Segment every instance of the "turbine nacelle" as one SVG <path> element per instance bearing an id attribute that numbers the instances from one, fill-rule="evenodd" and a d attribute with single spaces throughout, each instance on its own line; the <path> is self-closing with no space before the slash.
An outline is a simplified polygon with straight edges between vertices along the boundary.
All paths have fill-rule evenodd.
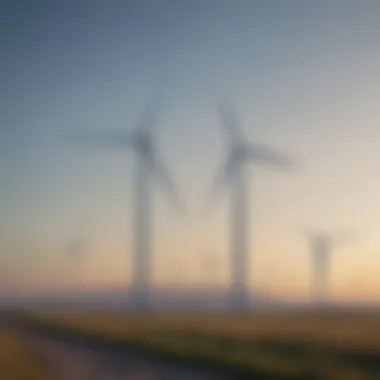
<path id="1" fill-rule="evenodd" d="M 331 252 L 334 246 L 347 242 L 347 240 L 353 236 L 353 232 L 348 230 L 334 233 L 326 231 L 321 229 L 317 229 L 305 228 L 304 231 L 309 241 L 313 254 L 319 255 L 320 254 L 327 254 Z"/>
<path id="2" fill-rule="evenodd" d="M 158 110 L 158 103 L 152 102 L 142 115 L 137 125 L 134 129 L 127 131 L 99 131 L 73 132 L 65 139 L 71 144 L 83 147 L 96 147 L 104 149 L 121 150 L 121 151 L 132 150 L 139 155 L 138 159 L 144 161 L 147 169 L 153 174 L 163 188 L 165 188 L 167 195 L 171 198 L 170 200 L 178 211 L 182 209 L 182 205 L 179 199 L 178 191 L 175 185 L 170 171 L 165 164 L 160 155 L 155 143 L 153 135 L 153 130 L 156 123 L 156 117 Z"/>
<path id="3" fill-rule="evenodd" d="M 129 140 L 130 145 L 132 145 L 134 149 L 144 155 L 151 155 L 154 151 L 154 145 L 152 137 L 150 133 L 145 130 L 136 130 L 132 135 L 130 141 Z"/>
<path id="4" fill-rule="evenodd" d="M 295 167 L 295 162 L 286 155 L 275 151 L 264 145 L 257 144 L 253 143 L 237 142 L 234 146 L 230 148 L 229 157 L 230 161 L 234 162 L 235 166 L 238 166 L 248 162 L 255 163 L 263 165 L 267 165 L 273 168 L 280 169 L 291 169 Z"/>
<path id="5" fill-rule="evenodd" d="M 267 166 L 278 169 L 285 169 L 290 170 L 296 167 L 296 163 L 288 156 L 282 153 L 275 151 L 264 145 L 245 142 L 242 136 L 238 120 L 231 104 L 226 98 L 218 102 L 218 111 L 222 127 L 223 127 L 228 143 L 228 154 L 226 160 L 220 165 L 212 185 L 209 197 L 213 199 L 216 192 L 223 186 L 236 180 L 240 174 L 243 167 L 248 163 L 258 164 Z M 207 210 L 210 199 L 206 199 L 206 208 Z"/>
<path id="6" fill-rule="evenodd" d="M 335 232 L 335 233 L 322 230 L 318 229 L 314 229 L 313 231 L 309 231 L 309 236 L 312 241 L 319 242 L 337 242 L 341 241 L 341 242 L 345 241 L 350 237 L 352 236 L 352 231 L 348 231 Z"/>
<path id="7" fill-rule="evenodd" d="M 150 132 L 146 130 L 141 130 L 137 128 L 131 131 L 81 131 L 71 132 L 70 134 L 66 134 L 66 141 L 73 144 L 83 147 L 92 147 L 96 146 L 105 149 L 119 149 L 121 150 L 132 149 L 144 155 L 149 155 L 155 150 L 152 136 Z"/>

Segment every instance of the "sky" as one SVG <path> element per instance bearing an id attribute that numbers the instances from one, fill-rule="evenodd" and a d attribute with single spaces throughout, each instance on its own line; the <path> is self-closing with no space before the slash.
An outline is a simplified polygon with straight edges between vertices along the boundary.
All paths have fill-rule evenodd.
<path id="1" fill-rule="evenodd" d="M 186 212 L 178 215 L 157 185 L 154 189 L 154 278 L 156 284 L 168 284 L 174 281 L 195 285 L 213 281 L 221 286 L 228 284 L 229 224 L 228 187 L 223 190 L 212 213 L 206 215 L 202 207 L 204 198 L 219 162 L 225 158 L 226 145 L 215 107 L 217 98 L 226 94 L 234 102 L 246 140 L 265 144 L 290 155 L 300 164 L 297 172 L 285 173 L 268 167 L 248 166 L 250 226 L 250 282 L 253 290 L 271 292 L 277 296 L 295 298 L 307 297 L 310 283 L 310 256 L 303 226 L 318 227 L 333 231 L 353 230 L 351 238 L 337 246 L 332 257 L 330 289 L 332 298 L 376 300 L 380 292 L 380 281 L 377 275 L 380 264 L 379 148 L 380 127 L 380 3 L 376 0 L 139 0 L 131 1 L 69 0 L 65 1 L 37 0 L 0 1 L 1 110 L 0 115 L 0 203 L 0 283 L 4 292 L 63 288 L 79 278 L 83 287 L 108 287 L 125 285 L 130 279 L 133 152 L 96 149 L 77 149 L 51 139 L 66 130 L 127 130 L 133 128 L 157 80 L 170 72 L 170 83 L 156 130 L 158 146 L 180 189 Z M 74 274 L 65 247 L 69 238 L 80 235 L 86 240 L 84 260 Z M 211 255 L 217 264 L 212 279 L 205 263 Z"/>

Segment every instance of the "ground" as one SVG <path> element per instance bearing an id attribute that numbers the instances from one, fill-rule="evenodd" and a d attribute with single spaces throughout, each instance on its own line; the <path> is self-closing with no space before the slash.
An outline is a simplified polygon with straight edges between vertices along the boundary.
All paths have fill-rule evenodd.
<path id="1" fill-rule="evenodd" d="M 52 372 L 49 364 L 44 357 L 39 355 L 24 339 L 13 331 L 10 331 L 5 328 L 0 328 L 0 380 L 48 380 L 52 379 Z"/>
<path id="2" fill-rule="evenodd" d="M 173 356 L 197 359 L 214 364 L 224 364 L 249 370 L 253 373 L 266 373 L 274 378 L 310 379 L 318 373 L 320 379 L 343 380 L 372 380 L 379 379 L 380 373 L 380 314 L 372 312 L 345 311 L 325 313 L 285 313 L 277 314 L 263 313 L 246 316 L 186 314 L 136 315 L 119 314 L 41 313 L 33 318 L 77 331 L 94 335 L 101 338 L 127 342 L 134 345 Z"/>

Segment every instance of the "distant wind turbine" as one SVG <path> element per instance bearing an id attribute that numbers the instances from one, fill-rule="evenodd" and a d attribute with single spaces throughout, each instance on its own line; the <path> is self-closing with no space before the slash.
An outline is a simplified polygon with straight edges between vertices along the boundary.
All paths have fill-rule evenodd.
<path id="1" fill-rule="evenodd" d="M 211 286 L 211 287 L 216 285 L 217 279 L 218 259 L 218 258 L 215 252 L 209 252 L 205 254 L 204 266 L 206 278 L 207 279 L 206 284 Z"/>
<path id="2" fill-rule="evenodd" d="M 142 114 L 135 128 L 131 131 L 89 133 L 81 135 L 77 134 L 71 141 L 84 144 L 90 143 L 96 146 L 124 151 L 132 150 L 135 154 L 135 164 L 133 196 L 133 218 L 134 236 L 132 266 L 132 291 L 133 305 L 138 308 L 148 308 L 151 288 L 151 188 L 152 182 L 150 176 L 154 175 L 166 191 L 177 210 L 181 211 L 181 206 L 176 188 L 170 172 L 164 164 L 155 145 L 154 127 L 163 96 L 160 91 L 155 93 Z"/>
<path id="3" fill-rule="evenodd" d="M 78 236 L 69 239 L 66 249 L 66 254 L 68 255 L 69 263 L 69 269 L 72 275 L 73 281 L 78 286 L 81 280 L 80 276 L 81 272 L 81 265 L 83 261 L 85 250 L 85 238 Z"/>
<path id="4" fill-rule="evenodd" d="M 249 193 L 247 188 L 248 182 L 244 169 L 248 163 L 267 166 L 277 168 L 289 169 L 294 167 L 294 162 L 287 156 L 273 151 L 269 148 L 265 146 L 246 142 L 241 133 L 241 129 L 236 115 L 231 104 L 226 98 L 218 102 L 218 110 L 221 123 L 227 137 L 228 147 L 227 159 L 220 166 L 211 189 L 208 207 L 215 196 L 217 191 L 223 186 L 227 184 L 231 185 L 231 246 L 230 251 L 232 267 L 231 272 L 232 276 L 231 283 L 232 308 L 243 310 L 248 307 L 248 298 L 247 279 L 248 265 L 247 261 L 249 249 L 249 230 L 248 211 L 249 209 L 248 198 Z"/>
<path id="5" fill-rule="evenodd" d="M 334 247 L 338 244 L 347 241 L 347 238 L 351 236 L 351 233 L 347 231 L 338 233 L 333 233 L 321 230 L 321 229 L 310 229 L 305 229 L 305 230 L 309 243 L 312 262 L 312 270 L 313 272 L 311 293 L 313 302 L 319 304 L 328 302 L 328 289 L 330 273 L 331 255 Z"/>

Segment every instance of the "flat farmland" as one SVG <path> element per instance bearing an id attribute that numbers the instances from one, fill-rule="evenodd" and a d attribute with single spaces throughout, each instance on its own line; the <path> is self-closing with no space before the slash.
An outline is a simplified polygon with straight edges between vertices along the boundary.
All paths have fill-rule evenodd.
<path id="1" fill-rule="evenodd" d="M 185 357 L 212 363 L 231 366 L 255 372 L 273 374 L 273 378 L 319 379 L 380 379 L 380 313 L 351 311 L 352 312 L 312 313 L 314 312 L 273 314 L 267 313 L 258 313 L 243 316 L 227 315 L 173 314 L 139 315 L 100 313 L 41 313 L 33 314 L 32 318 L 41 322 L 71 331 L 127 343 L 177 357 Z"/>

